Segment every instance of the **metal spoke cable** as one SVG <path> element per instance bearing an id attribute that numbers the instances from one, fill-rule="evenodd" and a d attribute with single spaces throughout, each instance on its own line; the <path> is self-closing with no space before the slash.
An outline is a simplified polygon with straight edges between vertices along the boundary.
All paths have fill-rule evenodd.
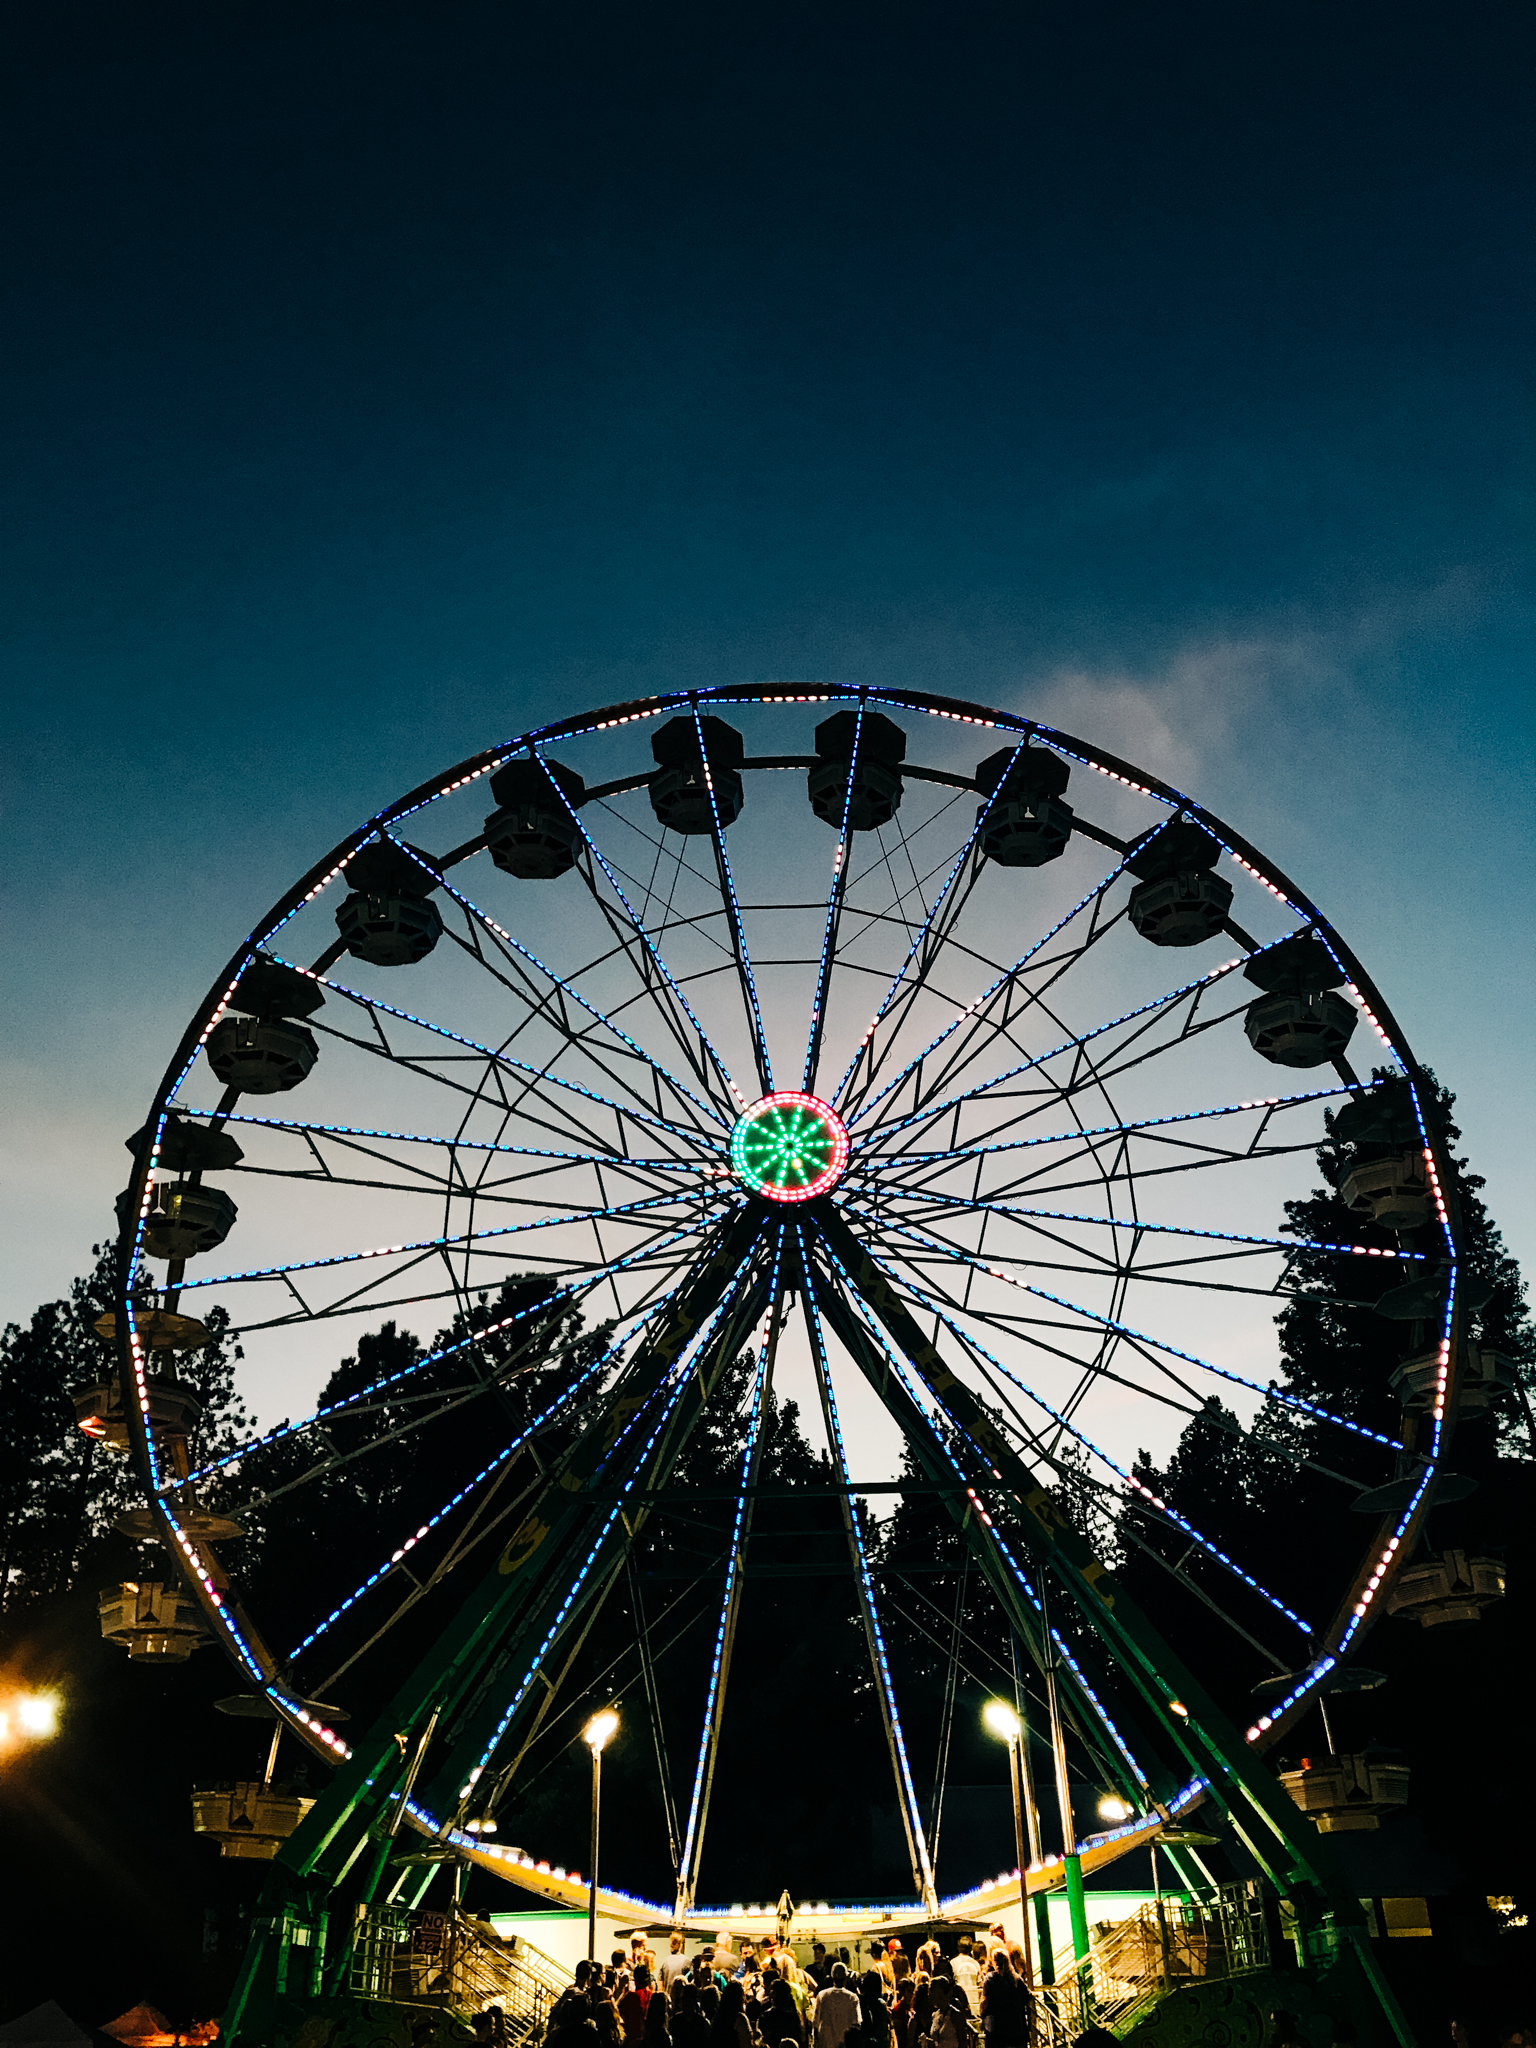
<path id="1" fill-rule="evenodd" d="M 470 1479 L 394 1550 L 393 1555 L 371 1573 L 288 1654 L 297 1657 L 336 1623 L 364 1594 L 383 1581 L 423 1539 L 483 1482 L 501 1470 L 512 1457 L 575 1403 L 579 1395 L 607 1372 L 642 1328 L 650 1324 L 686 1283 L 682 1281 L 658 1300 L 634 1328 L 586 1368 L 481 1470 Z"/>
<path id="2" fill-rule="evenodd" d="M 744 1567 L 744 1533 L 750 1513 L 749 1489 L 755 1476 L 761 1425 L 770 1367 L 770 1346 L 766 1336 L 760 1347 L 725 1570 L 725 1582 L 707 1686 L 703 1721 L 677 1873 L 679 1901 L 691 1904 L 702 1850 L 702 1836 L 718 1745 L 724 1680 L 728 1670 L 738 1608 L 738 1590 Z M 769 1321 L 777 1316 L 784 1229 L 780 1224 L 775 1240 L 769 1287 Z"/>
<path id="3" fill-rule="evenodd" d="M 834 1107 L 840 1102 L 860 1062 L 866 1047 L 890 1010 L 914 958 L 922 948 L 976 844 L 983 824 L 1002 785 L 1001 779 L 995 790 L 985 799 L 976 820 L 922 924 L 912 938 L 901 966 L 893 977 L 831 1098 Z M 1009 763 L 1010 769 L 1027 742 L 1027 736 L 1021 736 Z M 900 1027 L 899 1023 L 893 1027 L 892 1037 Z"/>
<path id="4" fill-rule="evenodd" d="M 1124 870 L 1123 860 L 1091 891 L 1087 894 L 970 1004 L 961 1009 L 950 1023 L 874 1096 L 862 1101 L 845 1119 L 851 1127 L 872 1111 L 920 1067 L 927 1058 L 970 1018 L 981 1015 L 993 998 L 1011 985 L 1014 979 L 1034 957 L 1087 907 L 1098 902 Z"/>
<path id="5" fill-rule="evenodd" d="M 1155 1233 L 1225 1241 L 1239 1245 L 1281 1250 L 1291 1254 L 1301 1250 L 1391 1259 L 1423 1260 L 1427 1255 L 1344 1243 L 1302 1241 L 1187 1226 L 1156 1223 L 1140 1219 L 1040 1209 L 991 1201 L 974 1200 L 935 1192 L 918 1195 L 901 1194 L 897 1199 L 938 1203 L 953 1209 L 1028 1219 L 1040 1219 L 1098 1225 L 1134 1234 Z"/>
<path id="6" fill-rule="evenodd" d="M 1075 1143 L 1084 1138 L 1121 1136 L 1164 1127 L 1261 1110 L 1267 1111 L 1345 1096 L 1353 1098 L 1360 1092 L 1340 1085 L 1283 1096 L 1252 1098 L 1219 1107 L 1148 1117 L 1090 1128 L 979 1144 L 971 1142 L 940 1152 L 917 1152 L 881 1157 L 878 1162 L 882 1171 L 906 1165 L 948 1165 L 956 1160 L 1056 1144 Z M 856 1142 L 854 1156 L 869 1142 L 868 1137 Z M 1224 1155 L 1241 1161 L 1244 1154 Z"/>
<path id="7" fill-rule="evenodd" d="M 535 1302 L 416 1359 L 409 1365 L 375 1380 L 353 1394 L 323 1406 L 297 1422 L 287 1421 L 233 1448 L 182 1479 L 172 1479 L 160 1491 L 193 1484 L 241 1462 L 245 1457 L 282 1439 L 342 1413 L 386 1387 L 400 1383 L 429 1366 L 533 1317 L 547 1315 L 556 1304 L 580 1296 L 598 1286 L 611 1272 L 625 1269 L 640 1259 L 653 1256 L 664 1246 L 651 1246 L 552 1291 Z M 692 1228 L 679 1231 L 663 1244 L 675 1244 L 696 1233 Z"/>
<path id="8" fill-rule="evenodd" d="M 646 928 L 636 913 L 611 866 L 584 825 L 559 782 L 550 774 L 541 756 L 536 756 L 544 770 L 550 787 L 578 830 L 592 858 L 601 868 L 652 963 L 682 1009 L 706 1050 L 716 1073 L 738 1105 L 745 1106 L 745 1100 L 716 1048 L 677 983 Z"/>
<path id="9" fill-rule="evenodd" d="M 735 1299 L 740 1282 L 758 1252 L 755 1240 L 730 1280 L 720 1302 L 682 1354 L 679 1362 L 657 1392 L 666 1395 L 662 1411 L 649 1438 L 631 1459 L 629 1473 L 519 1685 L 501 1715 L 469 1778 L 470 1786 L 477 1782 L 528 1692 L 604 1546 L 607 1537 L 622 1515 L 629 1497 L 670 1418 L 693 1379 L 693 1360 L 702 1352 Z M 641 1418 L 636 1414 L 621 1429 L 600 1469 L 608 1469 Z"/>
<path id="10" fill-rule="evenodd" d="M 1079 1051 L 1095 1040 L 1141 1017 L 1154 1022 L 1157 1016 L 1231 974 L 1244 961 L 1235 957 L 1192 981 L 1062 1041 L 1048 1051 L 1032 1057 L 973 1087 L 877 1126 L 871 1136 L 877 1140 L 885 1140 L 914 1125 L 937 1122 L 962 1106 L 1001 1089 L 1009 1082 L 1037 1070 L 1066 1053 Z"/>
<path id="11" fill-rule="evenodd" d="M 727 904 L 734 955 L 747 1001 L 749 1021 L 763 1093 L 773 1093 L 772 1065 L 756 984 L 728 854 L 719 805 L 699 712 L 696 703 L 693 708 L 693 719 L 710 804 L 713 841 L 721 888 Z"/>
<path id="12" fill-rule="evenodd" d="M 674 1137 L 710 1149 L 719 1149 L 715 1141 L 702 1131 L 617 1102 L 599 1092 L 535 1066 L 405 1010 L 273 955 L 274 960 L 374 1014 L 379 1012 L 466 1048 L 469 1052 L 492 1063 L 496 1067 L 523 1075 L 535 1082 L 574 1094 L 652 1130 L 662 1130 Z M 348 1040 L 363 1050 L 371 1050 L 359 1041 Z M 396 1056 L 388 1051 L 383 1055 L 393 1060 Z"/>
<path id="13" fill-rule="evenodd" d="M 690 1200 L 719 1204 L 731 1201 L 730 1193 L 707 1188 L 698 1192 L 676 1191 L 613 1207 L 584 1208 L 516 1224 L 459 1232 L 428 1239 L 370 1248 L 365 1250 L 182 1281 L 182 1291 L 276 1278 L 286 1273 L 327 1269 L 378 1259 L 480 1242 L 596 1220 L 602 1221 L 640 1214 L 662 1206 L 674 1207 Z"/>
<path id="14" fill-rule="evenodd" d="M 962 1440 L 986 1469 L 988 1461 L 919 1375 L 916 1382 L 905 1358 L 888 1341 L 833 1248 L 822 1239 L 820 1248 L 840 1281 L 843 1294 L 869 1340 L 876 1345 L 926 1424 L 931 1446 L 960 1482 L 977 1520 L 1008 1573 L 1039 1616 L 1042 1611 L 1036 1590 L 1005 1536 L 983 1504 L 977 1489 L 982 1486 L 997 1487 L 998 1481 L 969 1476 L 955 1458 L 933 1411 Z M 1085 1699 L 1143 1789 L 1149 1781 L 1073 1653 L 1052 1626 L 1050 1634 Z"/>
<path id="15" fill-rule="evenodd" d="M 698 1096 L 568 980 L 558 974 L 500 924 L 445 878 L 440 885 L 478 924 L 515 953 L 610 1032 L 651 1070 L 665 1080 L 669 1086 L 713 1122 L 724 1122 L 717 1107 Z M 542 1001 L 535 1007 L 535 1015 L 552 1016 Z M 587 1049 L 583 1038 L 572 1037 L 571 1042 Z"/>
<path id="16" fill-rule="evenodd" d="M 1106 1329 L 1152 1347 L 1225 1380 L 1394 1450 L 1398 1448 L 1395 1440 L 1272 1385 L 1262 1385 L 1113 1318 L 1103 1316 L 1082 1305 L 1021 1280 L 986 1261 L 976 1259 L 959 1247 L 949 1246 L 909 1227 L 883 1218 L 887 1228 L 926 1244 L 949 1257 L 957 1257 L 993 1278 L 1049 1302 Z M 870 1257 L 889 1274 L 891 1270 L 871 1250 Z"/>
<path id="17" fill-rule="evenodd" d="M 856 1570 L 860 1604 L 904 1815 L 914 1876 L 919 1894 L 931 1911 L 937 1904 L 933 1869 L 896 1700 L 866 1549 L 853 1500 L 846 1491 L 841 1498 L 842 1513 Z M 851 1476 L 825 1346 L 803 1231 L 797 1222 L 795 1232 L 804 1289 L 803 1300 L 827 1431 L 841 1486 L 851 1488 Z"/>
<path id="18" fill-rule="evenodd" d="M 1286 1603 L 1238 1565 L 1229 1555 L 1071 1422 L 1031 1386 L 955 1324 L 939 1305 L 909 1281 L 905 1290 L 936 1316 L 957 1340 L 976 1353 L 1063 1428 L 1093 1457 L 1114 1472 L 1130 1490 L 1172 1521 L 1192 1541 L 1234 1575 L 1310 1639 L 1314 1631 Z M 877 1257 L 875 1261 L 898 1286 L 901 1279 Z"/>
<path id="19" fill-rule="evenodd" d="M 849 822 L 866 706 L 861 699 L 855 715 L 855 724 L 832 880 L 827 900 L 824 928 L 814 987 L 802 1084 L 802 1091 L 812 1092 L 818 1063 L 839 914 L 845 893 L 849 859 L 851 852 Z"/>

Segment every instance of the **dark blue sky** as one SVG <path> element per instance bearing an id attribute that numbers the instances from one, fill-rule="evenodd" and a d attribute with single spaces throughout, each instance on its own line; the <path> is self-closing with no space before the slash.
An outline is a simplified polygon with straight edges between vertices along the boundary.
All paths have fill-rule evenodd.
<path id="1" fill-rule="evenodd" d="M 111 6 L 50 0 L 5 14 L 4 531 L 9 793 L 11 1314 L 64 1283 L 106 1224 L 136 1117 L 192 1004 L 256 913 L 346 828 L 437 767 L 542 719 L 657 687 L 796 676 L 927 686 L 1045 716 L 1174 778 L 1227 814 L 1322 902 L 1378 976 L 1419 1050 L 1462 1095 L 1467 1136 L 1516 1247 L 1530 1248 L 1529 956 L 1529 10 L 1513 6 L 853 7 Z"/>

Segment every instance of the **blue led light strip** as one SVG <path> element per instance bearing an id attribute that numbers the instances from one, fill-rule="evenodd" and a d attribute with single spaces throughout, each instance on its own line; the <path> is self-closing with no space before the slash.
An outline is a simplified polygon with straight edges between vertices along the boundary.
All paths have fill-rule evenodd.
<path id="1" fill-rule="evenodd" d="M 690 1191 L 670 1191 L 632 1203 L 547 1216 L 513 1225 L 492 1227 L 257 1269 L 250 1269 L 181 1282 L 182 1291 L 271 1278 L 298 1271 L 314 1271 L 380 1258 L 473 1244 L 554 1227 L 615 1219 L 691 1200 L 702 1200 L 718 1204 L 730 1202 L 729 1191 L 705 1189 L 695 1194 Z"/>
<path id="2" fill-rule="evenodd" d="M 699 711 L 694 705 L 693 717 L 713 820 L 715 846 L 728 899 L 729 911 L 739 964 L 745 979 L 750 1005 L 754 1038 L 759 1057 L 764 1093 L 774 1093 L 772 1064 L 740 907 L 735 888 L 726 845 L 725 830 L 720 817 L 711 764 L 708 759 Z"/>
<path id="3" fill-rule="evenodd" d="M 930 1202 L 973 1213 L 988 1213 L 1002 1216 L 1090 1224 L 1126 1231 L 1131 1234 L 1156 1233 L 1215 1240 L 1292 1252 L 1313 1251 L 1421 1262 L 1429 1255 L 1348 1244 L 1282 1239 L 1144 1221 L 1140 1219 L 1064 1212 L 989 1201 L 974 1201 L 937 1192 L 896 1189 L 892 1198 L 917 1203 Z"/>
<path id="4" fill-rule="evenodd" d="M 709 1170 L 696 1161 L 671 1158 L 642 1158 L 614 1152 L 587 1153 L 509 1144 L 496 1141 L 437 1136 L 378 1128 L 261 1116 L 250 1113 L 178 1105 L 187 1117 L 219 1117 L 221 1121 L 267 1128 L 424 1145 L 441 1148 L 599 1165 L 621 1171 L 628 1168 L 696 1173 Z"/>
<path id="5" fill-rule="evenodd" d="M 345 997 L 367 1010 L 378 1011 L 463 1046 L 500 1066 L 584 1098 L 650 1129 L 665 1131 L 670 1135 L 702 1147 L 720 1149 L 708 1134 L 617 1102 L 582 1085 L 482 1044 L 478 1041 L 288 961 L 274 954 L 270 957 L 334 993 Z"/>
<path id="6" fill-rule="evenodd" d="M 1175 1113 L 1097 1127 L 1075 1127 L 1067 1131 L 1041 1136 L 1001 1140 L 963 1146 L 939 1152 L 914 1152 L 881 1157 L 874 1161 L 882 1171 L 899 1166 L 926 1165 L 1042 1146 L 1077 1142 L 1091 1138 L 1132 1134 L 1144 1130 L 1266 1109 L 1284 1108 L 1340 1096 L 1354 1097 L 1356 1091 L 1344 1085 L 1282 1096 L 1244 1099 L 1233 1104 L 1190 1112 Z"/>
<path id="7" fill-rule="evenodd" d="M 746 1490 L 753 1469 L 769 1367 L 770 1351 L 766 1336 L 760 1347 L 748 1432 L 741 1463 L 741 1490 L 737 1495 L 726 1569 L 726 1579 L 708 1681 L 702 1729 L 679 1867 L 679 1883 L 691 1892 L 694 1875 L 695 1846 L 698 1837 L 707 1766 L 715 1735 L 715 1712 L 723 1676 L 728 1634 L 742 1563 L 742 1534 L 750 1502 Z M 784 1230 L 782 1224 L 776 1236 L 769 1289 L 769 1315 L 776 1313 Z"/>
<path id="8" fill-rule="evenodd" d="M 925 1900 L 935 1897 L 934 1874 L 899 1714 L 866 1551 L 855 1502 L 845 1496 L 845 1524 L 855 1553 L 861 1602 L 899 1770 L 898 1790 L 903 1797 L 911 1839 L 919 1866 L 921 1887 Z M 812 1337 L 814 1362 L 824 1403 L 841 1486 L 851 1488 L 851 1477 L 803 1232 L 798 1222 L 795 1229 L 803 1281 L 807 1323 Z"/>
<path id="9" fill-rule="evenodd" d="M 469 1778 L 471 1787 L 479 1779 L 537 1674 L 593 1566 L 609 1533 L 622 1515 L 627 1496 L 641 1477 L 646 1463 L 670 1417 L 691 1382 L 694 1359 L 700 1354 L 733 1302 L 740 1282 L 757 1253 L 756 1241 L 736 1269 L 722 1299 L 670 1375 L 670 1391 L 650 1437 L 633 1458 L 617 1500 L 600 1529 L 532 1661 L 504 1711 Z M 599 1472 L 608 1470 L 618 1449 L 641 1419 L 637 1413 L 621 1430 Z"/>
<path id="10" fill-rule="evenodd" d="M 746 1100 L 665 962 L 657 946 L 625 894 L 614 871 L 583 824 L 562 787 L 546 766 L 547 780 L 619 899 L 632 926 L 654 964 L 698 1035 L 717 1072 L 738 1104 L 744 1107 Z M 543 756 L 535 756 L 543 767 Z"/>
<path id="11" fill-rule="evenodd" d="M 822 1251 L 844 1283 L 845 1292 L 867 1334 L 879 1348 L 926 1423 L 934 1446 L 964 1488 L 973 1512 L 1037 1614 L 1043 1616 L 1038 1595 L 1002 1533 L 984 1507 L 976 1489 L 981 1482 L 972 1480 L 958 1463 L 933 1420 L 904 1361 L 866 1311 L 861 1296 L 835 1252 L 822 1241 Z M 1049 1635 L 1083 1695 L 1120 1752 L 1138 1783 L 1145 1789 L 1149 1781 L 1068 1646 L 1053 1627 Z M 928 1400 L 989 1470 L 989 1461 L 923 1382 Z"/>
<path id="12" fill-rule="evenodd" d="M 1082 1317 L 1100 1327 L 1177 1358 L 1221 1378 L 1394 1450 L 1400 1448 L 1395 1440 L 1281 1390 L 1273 1384 L 1262 1385 L 1169 1344 L 1116 1319 L 1101 1315 L 1082 1305 L 1021 1280 L 979 1258 L 890 1218 L 871 1219 L 942 1254 L 946 1260 L 956 1259 L 987 1275 Z M 922 1299 L 921 1290 L 912 1281 L 902 1281 L 874 1252 L 866 1247 L 873 1262 L 892 1279 Z"/>
<path id="13" fill-rule="evenodd" d="M 813 998 L 802 1084 L 802 1092 L 812 1092 L 818 1055 L 822 1016 L 828 990 L 831 948 L 842 894 L 846 881 L 849 831 L 848 825 L 865 709 L 862 699 L 858 704 L 840 829 L 827 905 L 822 943 Z"/>
<path id="14" fill-rule="evenodd" d="M 1172 1521 L 1197 1544 L 1309 1638 L 1315 1632 L 1286 1603 L 1238 1565 L 1235 1560 L 1141 1482 L 964 1329 L 916 1284 L 908 1282 L 905 1290 L 940 1320 L 963 1347 L 977 1353 L 1113 1472 L 1133 1491 Z M 894 1282 L 898 1277 L 880 1261 L 876 1261 Z"/>
<path id="15" fill-rule="evenodd" d="M 351 1407 L 387 1387 L 399 1383 L 435 1363 L 503 1331 L 528 1318 L 548 1313 L 559 1302 L 593 1290 L 610 1276 L 697 1233 L 697 1224 L 675 1232 L 672 1237 L 642 1248 L 558 1288 L 546 1297 L 461 1339 L 426 1354 L 397 1372 L 385 1375 L 343 1399 L 326 1405 L 297 1422 L 287 1422 L 250 1440 L 189 1474 L 185 1480 L 173 1479 L 169 1484 L 174 1488 L 195 1483 L 238 1462 L 254 1452 Z"/>
<path id="16" fill-rule="evenodd" d="M 1234 957 L 1199 977 L 1129 1011 L 1059 1043 L 1049 1051 L 1031 1057 L 972 1088 L 877 1127 L 871 1138 L 883 1140 L 914 1124 L 933 1121 L 1068 1052 L 1076 1052 L 1099 1037 L 1137 1019 L 1169 1008 L 1188 996 L 1227 977 L 1257 954 Z"/>
<path id="17" fill-rule="evenodd" d="M 391 838 L 389 842 L 411 856 L 465 912 L 517 953 L 561 991 L 607 1029 L 654 1072 L 660 1074 L 672 1088 L 715 1122 L 725 1122 L 717 1106 L 698 1096 L 630 1036 L 620 1026 L 545 963 L 450 882 L 404 844 Z M 541 1006 L 530 1003 L 528 1008 L 536 1014 Z"/>
<path id="18" fill-rule="evenodd" d="M 839 1104 L 857 1068 L 865 1048 L 885 1017 L 912 962 L 962 871 L 987 817 L 1019 755 L 1028 746 L 1026 734 L 1020 736 L 1003 776 L 979 809 L 974 825 L 925 918 L 911 942 L 903 963 L 891 981 L 830 1100 L 834 1107 Z"/>
<path id="19" fill-rule="evenodd" d="M 1004 989 L 1041 950 L 1085 909 L 1102 897 L 1125 870 L 1124 858 L 1107 875 L 985 990 L 967 1006 L 889 1082 L 846 1118 L 851 1128 L 897 1088 L 942 1044 L 968 1020 L 979 1015 L 994 996 Z"/>
<path id="20" fill-rule="evenodd" d="M 394 1551 L 391 1557 L 364 1580 L 288 1654 L 295 1657 L 310 1646 L 375 1585 L 387 1577 L 398 1563 L 480 1484 L 503 1466 L 557 1415 L 570 1406 L 581 1390 L 602 1375 L 640 1331 L 655 1319 L 687 1284 L 686 1277 L 659 1299 L 621 1340 L 613 1345 L 571 1382 L 533 1421 Z"/>

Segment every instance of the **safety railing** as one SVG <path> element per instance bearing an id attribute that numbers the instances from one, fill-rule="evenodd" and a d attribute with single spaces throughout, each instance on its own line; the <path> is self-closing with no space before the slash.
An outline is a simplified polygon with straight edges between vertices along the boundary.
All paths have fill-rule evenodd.
<path id="1" fill-rule="evenodd" d="M 1129 2026 L 1167 1993 L 1195 1980 L 1233 1977 L 1267 1967 L 1270 1959 L 1268 1933 L 1257 1886 L 1229 1884 L 1206 1901 L 1166 1898 L 1150 1903 L 1122 1921 L 1106 1923 L 1093 1933 L 1087 1957 L 1079 1960 L 1069 1948 L 1054 1958 L 1055 1983 L 1041 1987 L 1041 2032 L 1049 2043 L 1094 2024 L 1111 2029 Z"/>
<path id="2" fill-rule="evenodd" d="M 570 1980 L 552 1960 L 520 1937 L 500 1938 L 488 1922 L 460 1911 L 434 1912 L 375 1905 L 359 1907 L 351 1954 L 349 1984 L 354 1995 L 371 2001 L 448 2010 L 465 2019 L 499 2007 L 507 2048 L 531 2048 L 543 2038 L 552 2007 Z"/>

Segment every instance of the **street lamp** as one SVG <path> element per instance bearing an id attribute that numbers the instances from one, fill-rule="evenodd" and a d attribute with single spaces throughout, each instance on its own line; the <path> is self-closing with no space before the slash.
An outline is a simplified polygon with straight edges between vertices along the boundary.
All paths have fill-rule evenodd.
<path id="1" fill-rule="evenodd" d="M 582 1730 L 582 1738 L 591 1749 L 593 1769 L 592 1784 L 588 1930 L 588 1962 L 595 1962 L 597 1905 L 601 1759 L 602 1749 L 619 1727 L 619 1717 L 611 1707 L 593 1715 Z"/>
<path id="2" fill-rule="evenodd" d="M 58 1731 L 58 1697 L 52 1693 L 22 1693 L 0 1700 L 0 1751 L 51 1739 Z"/>
<path id="3" fill-rule="evenodd" d="M 1023 1950 L 1029 2013 L 1029 2038 L 1032 2044 L 1035 2036 L 1034 1993 L 1034 1969 L 1027 1892 L 1028 1859 L 1025 1848 L 1024 1805 L 1020 1753 L 1023 1730 L 1019 1715 L 1003 1701 L 994 1699 L 983 1708 L 983 1723 L 990 1734 L 1007 1743 L 1013 1800 L 1016 1858 L 1020 1879 L 1020 1900 Z"/>

